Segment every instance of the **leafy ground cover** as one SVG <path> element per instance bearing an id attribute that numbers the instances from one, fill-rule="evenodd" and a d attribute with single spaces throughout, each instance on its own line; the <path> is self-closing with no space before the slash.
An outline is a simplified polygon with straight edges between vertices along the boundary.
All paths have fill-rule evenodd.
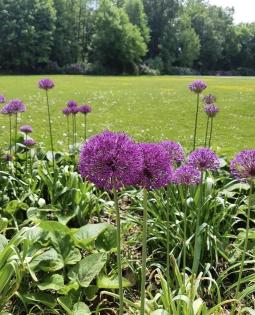
<path id="1" fill-rule="evenodd" d="M 93 114 L 89 119 L 89 134 L 95 134 L 105 129 L 126 131 L 137 140 L 157 141 L 167 139 L 179 141 L 189 150 L 192 146 L 193 119 L 195 110 L 194 100 L 186 85 L 194 78 L 169 76 L 157 77 L 103 77 L 81 76 L 51 76 L 58 88 L 52 91 L 52 102 L 51 106 L 54 137 L 59 150 L 65 143 L 66 123 L 61 111 L 69 99 L 74 99 L 81 103 L 90 103 L 93 107 Z M 254 104 L 255 94 L 255 78 L 227 77 L 203 77 L 209 86 L 205 93 L 215 94 L 218 98 L 217 102 L 220 108 L 220 114 L 215 122 L 214 147 L 220 155 L 227 154 L 229 158 L 236 152 L 242 149 L 253 147 L 254 141 L 254 133 L 253 135 L 255 108 Z M 15 97 L 23 100 L 29 109 L 22 117 L 22 123 L 32 124 L 34 128 L 34 136 L 37 141 L 49 145 L 49 140 L 46 127 L 47 121 L 47 112 L 43 102 L 44 95 L 37 89 L 38 76 L 0 76 L 0 92 L 10 98 Z M 8 143 L 6 138 L 8 126 L 4 117 L 0 117 L 1 129 L 0 138 L 2 143 Z M 203 143 L 206 119 L 201 119 L 198 135 L 201 145 Z M 83 121 L 81 117 L 78 123 L 82 125 Z M 200 113 L 202 118 L 204 114 L 201 108 Z M 82 133 L 78 136 L 81 140 Z"/>

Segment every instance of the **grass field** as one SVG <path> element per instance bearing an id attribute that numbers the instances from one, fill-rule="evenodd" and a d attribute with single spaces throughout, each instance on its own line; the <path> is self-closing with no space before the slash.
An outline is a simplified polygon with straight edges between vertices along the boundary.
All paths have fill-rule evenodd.
<path id="1" fill-rule="evenodd" d="M 191 149 L 194 124 L 195 106 L 195 96 L 187 88 L 188 83 L 192 81 L 195 77 L 179 77 L 173 76 L 151 77 L 104 77 L 82 76 L 47 76 L 54 80 L 56 87 L 50 91 L 50 97 L 54 136 L 54 140 L 58 149 L 62 150 L 66 143 L 66 120 L 63 116 L 61 110 L 65 105 L 67 100 L 72 99 L 76 100 L 80 103 L 91 103 L 94 112 L 89 115 L 88 134 L 92 135 L 105 129 L 118 130 L 123 130 L 134 136 L 138 140 L 153 141 L 168 139 L 180 141 L 187 149 Z M 220 154 L 226 154 L 230 157 L 239 150 L 254 147 L 255 89 L 255 78 L 229 77 L 202 77 L 208 85 L 206 92 L 214 94 L 218 97 L 218 105 L 221 111 L 215 121 L 215 129 L 213 141 L 214 148 Z M 4 94 L 8 98 L 21 98 L 27 106 L 27 112 L 20 117 L 20 124 L 31 124 L 34 129 L 33 137 L 38 141 L 48 144 L 47 119 L 47 114 L 44 91 L 37 89 L 37 81 L 44 76 L 0 76 L 0 94 Z M 198 134 L 201 145 L 203 144 L 206 119 L 201 106 L 199 117 L 199 127 Z M 8 118 L 0 115 L 1 131 L 0 138 L 2 143 L 7 143 Z M 80 138 L 82 135 L 82 116 L 78 120 Z"/>

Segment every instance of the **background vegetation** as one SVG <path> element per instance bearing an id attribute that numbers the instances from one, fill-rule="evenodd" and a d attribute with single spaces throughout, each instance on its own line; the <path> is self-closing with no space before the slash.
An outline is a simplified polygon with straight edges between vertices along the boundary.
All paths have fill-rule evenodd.
<path id="1" fill-rule="evenodd" d="M 209 73 L 250 75 L 255 73 L 255 23 L 234 25 L 233 20 L 233 8 L 224 9 L 210 4 L 205 0 L 54 0 L 0 0 L 0 72 L 16 72 L 91 73 L 99 74 L 134 73 L 154 74 L 161 73 L 180 74 Z"/>

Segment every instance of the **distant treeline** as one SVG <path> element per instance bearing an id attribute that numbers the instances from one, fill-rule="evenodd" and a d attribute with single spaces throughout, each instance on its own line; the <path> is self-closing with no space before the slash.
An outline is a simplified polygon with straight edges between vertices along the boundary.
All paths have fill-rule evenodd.
<path id="1" fill-rule="evenodd" d="M 192 74 L 196 73 L 221 74 L 239 74 L 244 75 L 255 74 L 255 23 L 235 25 L 233 21 L 233 8 L 226 9 L 211 5 L 205 0 L 47 0 L 0 0 L 0 72 L 5 73 L 33 73 L 38 72 L 104 74 L 135 73 L 150 74 Z"/>

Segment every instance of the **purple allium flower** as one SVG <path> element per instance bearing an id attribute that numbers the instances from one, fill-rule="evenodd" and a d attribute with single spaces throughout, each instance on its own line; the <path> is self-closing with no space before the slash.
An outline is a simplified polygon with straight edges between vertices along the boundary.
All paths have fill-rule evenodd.
<path id="1" fill-rule="evenodd" d="M 41 89 L 48 90 L 54 88 L 54 86 L 55 86 L 53 81 L 47 78 L 43 79 L 41 79 L 38 84 L 39 88 Z"/>
<path id="2" fill-rule="evenodd" d="M 206 106 L 205 104 L 204 110 L 207 115 L 212 118 L 216 116 L 216 115 L 219 111 L 219 108 L 214 104 L 207 104 Z"/>
<path id="3" fill-rule="evenodd" d="M 12 110 L 12 106 L 11 108 L 10 104 L 5 104 L 7 105 L 4 105 L 0 112 L 2 113 L 0 114 L 8 115 L 12 115 L 13 114 Z"/>
<path id="4" fill-rule="evenodd" d="M 67 103 L 67 107 L 70 108 L 77 107 L 78 106 L 77 102 L 73 100 L 69 100 Z"/>
<path id="5" fill-rule="evenodd" d="M 160 143 L 159 143 L 167 152 L 169 157 L 170 163 L 174 164 L 175 163 L 179 163 L 183 161 L 184 159 L 184 151 L 181 145 L 178 143 L 171 141 L 164 141 Z"/>
<path id="6" fill-rule="evenodd" d="M 211 94 L 207 95 L 203 97 L 203 102 L 206 104 L 212 104 L 216 102 L 216 96 L 215 96 Z"/>
<path id="7" fill-rule="evenodd" d="M 196 80 L 194 81 L 190 84 L 188 86 L 191 91 L 197 93 L 195 94 L 200 94 L 201 92 L 207 88 L 207 87 L 206 83 L 200 80 Z"/>
<path id="8" fill-rule="evenodd" d="M 142 143 L 138 145 L 141 149 L 143 154 L 143 167 L 141 172 L 140 185 L 145 188 L 150 189 L 157 189 L 167 185 L 170 183 L 173 173 L 172 167 L 169 162 L 169 156 L 165 149 L 160 144 L 152 143 Z"/>
<path id="9" fill-rule="evenodd" d="M 237 178 L 240 180 L 250 180 L 255 179 L 255 150 L 245 150 L 238 153 L 235 158 L 231 161 L 230 166 L 231 173 Z"/>
<path id="10" fill-rule="evenodd" d="M 8 153 L 3 155 L 3 160 L 7 162 L 14 160 L 13 159 L 13 157 L 9 154 Z"/>
<path id="11" fill-rule="evenodd" d="M 34 139 L 30 138 L 29 139 L 25 139 L 23 142 L 24 145 L 29 148 L 33 147 L 36 143 L 36 141 Z"/>
<path id="12" fill-rule="evenodd" d="M 70 108 L 69 107 L 65 107 L 62 111 L 65 116 L 69 116 L 71 113 Z"/>
<path id="13" fill-rule="evenodd" d="M 140 147 L 136 144 L 124 133 L 116 133 L 108 131 L 106 131 L 89 139 L 84 145 L 80 153 L 79 170 L 82 176 L 92 182 L 97 186 L 106 190 L 110 190 L 114 188 L 119 189 L 124 186 L 129 185 L 138 184 L 139 177 L 143 164 L 143 159 Z"/>
<path id="14" fill-rule="evenodd" d="M 92 110 L 91 106 L 89 105 L 80 105 L 79 108 L 79 112 L 85 114 L 85 115 L 91 112 Z"/>
<path id="15" fill-rule="evenodd" d="M 213 151 L 208 148 L 200 148 L 191 153 L 189 157 L 188 164 L 189 164 L 201 171 L 210 170 L 215 170 L 218 168 L 219 168 L 220 163 L 219 159 Z"/>
<path id="16" fill-rule="evenodd" d="M 176 184 L 187 185 L 196 185 L 200 183 L 201 176 L 201 172 L 196 168 L 191 165 L 187 164 L 185 164 L 176 169 L 174 173 L 172 182 Z"/>
<path id="17" fill-rule="evenodd" d="M 20 131 L 26 133 L 26 134 L 31 133 L 32 133 L 33 130 L 31 126 L 29 125 L 24 125 L 20 127 Z"/>
<path id="18" fill-rule="evenodd" d="M 0 95 L 0 103 L 5 103 L 5 97 L 2 95 Z"/>
<path id="19" fill-rule="evenodd" d="M 79 113 L 79 107 L 77 106 L 73 107 L 71 107 L 69 108 L 70 114 L 77 115 L 75 114 Z"/>
<path id="20" fill-rule="evenodd" d="M 21 113 L 26 111 L 26 108 L 22 101 L 18 99 L 14 99 L 12 100 L 5 106 L 8 113 L 9 114 L 16 114 Z"/>

